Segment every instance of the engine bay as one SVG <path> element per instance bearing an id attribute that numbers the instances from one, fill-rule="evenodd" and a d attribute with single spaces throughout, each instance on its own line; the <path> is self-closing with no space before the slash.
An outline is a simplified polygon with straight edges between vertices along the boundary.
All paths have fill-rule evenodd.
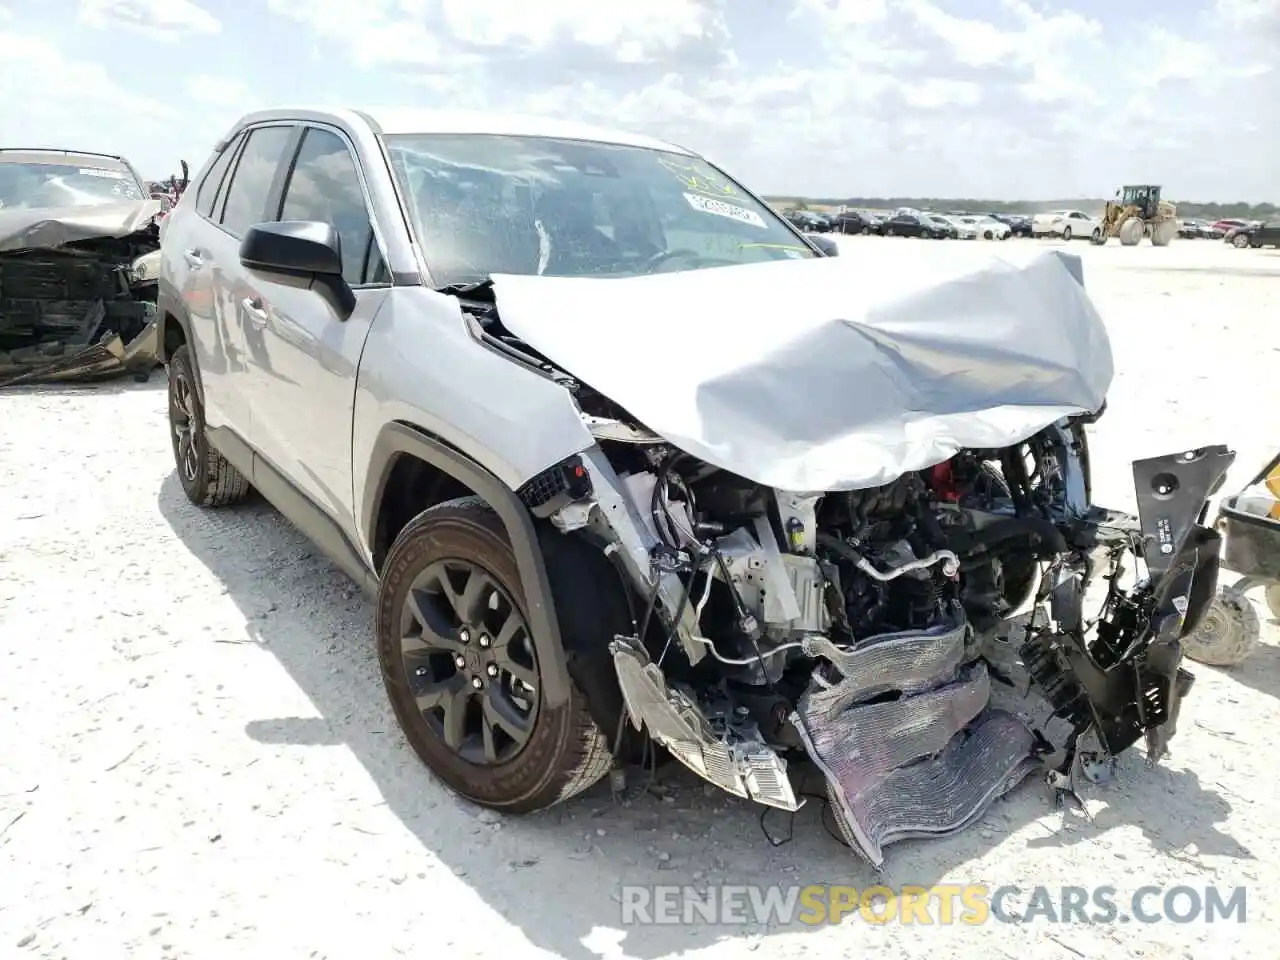
<path id="1" fill-rule="evenodd" d="M 634 635 L 614 637 L 611 649 L 630 719 L 699 776 L 739 796 L 792 812 L 801 805 L 787 771 L 788 760 L 807 757 L 823 772 L 844 839 L 876 866 L 884 862 L 883 846 L 903 838 L 948 835 L 972 823 L 996 799 L 1037 769 L 1064 791 L 1080 765 L 1096 766 L 1146 736 L 1149 756 L 1158 759 L 1176 726 L 1178 704 L 1192 684 L 1177 647 L 1216 589 L 1217 535 L 1199 525 L 1206 501 L 1235 455 L 1214 447 L 1135 464 L 1135 479 L 1150 486 L 1146 514 L 1136 519 L 1091 505 L 1085 416 L 1066 420 L 1009 450 L 963 450 L 950 460 L 875 489 L 804 495 L 771 490 L 690 457 L 588 396 L 584 416 L 599 444 L 578 459 L 590 493 L 562 494 L 537 510 L 566 534 L 587 526 L 621 558 L 645 612 Z M 1070 731 L 1065 743 L 1050 743 L 1040 729 L 991 703 L 992 683 L 1012 683 L 985 656 L 990 644 L 1007 641 L 1012 616 L 1028 617 L 1016 654 L 1036 692 Z M 1085 593 L 1099 579 L 1108 584 L 1100 612 L 1086 617 Z M 1141 562 L 1148 574 L 1127 592 L 1118 585 L 1125 565 Z M 1100 749 L 1077 757 L 1077 739 L 1092 729 Z"/>

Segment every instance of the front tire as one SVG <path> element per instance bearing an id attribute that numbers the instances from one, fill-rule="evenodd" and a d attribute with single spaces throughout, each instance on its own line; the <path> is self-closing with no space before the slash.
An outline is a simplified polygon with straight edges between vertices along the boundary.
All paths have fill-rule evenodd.
<path id="1" fill-rule="evenodd" d="M 1065 226 L 1063 230 L 1062 237 L 1063 241 L 1068 242 L 1072 239 L 1072 228 L 1069 226 Z"/>
<path id="2" fill-rule="evenodd" d="M 590 788 L 607 773 L 613 761 L 607 738 L 591 717 L 583 694 L 571 679 L 569 701 L 552 710 L 541 700 L 542 676 L 526 612 L 526 599 L 509 539 L 498 515 L 478 497 L 444 502 L 421 513 L 403 529 L 388 553 L 378 592 L 376 626 L 377 650 L 385 687 L 397 720 L 415 754 L 453 791 L 476 803 L 509 813 L 527 813 L 547 808 Z"/>
<path id="3" fill-rule="evenodd" d="M 204 507 L 228 506 L 243 501 L 251 490 L 248 480 L 217 451 L 209 445 L 206 434 L 203 404 L 198 391 L 189 346 L 184 343 L 173 352 L 168 367 L 168 409 L 171 441 L 178 477 L 185 494 L 192 503 Z"/>

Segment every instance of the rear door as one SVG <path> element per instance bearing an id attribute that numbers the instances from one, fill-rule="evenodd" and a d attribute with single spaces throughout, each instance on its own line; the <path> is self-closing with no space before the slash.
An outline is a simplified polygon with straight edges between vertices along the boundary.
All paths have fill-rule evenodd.
<path id="1" fill-rule="evenodd" d="M 180 205 L 161 225 L 164 270 L 169 274 L 162 278 L 162 286 L 171 283 L 188 321 L 189 344 L 203 387 L 204 411 L 207 424 L 213 427 L 235 427 L 247 423 L 247 407 L 237 401 L 228 381 L 234 354 L 219 325 L 215 303 L 213 280 L 216 264 L 212 248 L 218 245 L 219 222 L 232 167 L 244 142 L 244 135 L 240 134 L 229 141 L 214 159 L 206 174 L 196 187 L 194 200 Z"/>
<path id="2" fill-rule="evenodd" d="M 194 242 L 183 247 L 182 256 L 205 277 L 211 323 L 198 335 L 202 341 L 197 352 L 200 361 L 207 415 L 213 406 L 221 411 L 219 421 L 210 420 L 210 426 L 227 426 L 245 442 L 252 442 L 254 413 L 250 397 L 249 358 L 255 348 L 260 348 L 261 338 L 254 336 L 254 315 L 249 307 L 257 296 L 252 277 L 239 264 L 239 243 L 250 226 L 270 218 L 267 213 L 273 187 L 284 172 L 284 159 L 297 132 L 296 124 L 276 123 L 252 127 L 242 135 L 242 141 L 209 215 Z"/>
<path id="3" fill-rule="evenodd" d="M 278 209 L 272 211 L 272 219 L 328 222 L 336 228 L 341 242 L 344 278 L 355 294 L 356 307 L 344 318 L 325 295 L 312 289 L 310 281 L 262 273 L 251 276 L 259 301 L 254 337 L 261 337 L 261 352 L 251 351 L 250 395 L 254 410 L 253 444 L 262 456 L 346 530 L 353 530 L 351 436 L 358 363 L 372 322 L 390 292 L 390 279 L 372 218 L 366 186 L 355 151 L 342 130 L 319 124 L 306 126 L 283 181 Z"/>

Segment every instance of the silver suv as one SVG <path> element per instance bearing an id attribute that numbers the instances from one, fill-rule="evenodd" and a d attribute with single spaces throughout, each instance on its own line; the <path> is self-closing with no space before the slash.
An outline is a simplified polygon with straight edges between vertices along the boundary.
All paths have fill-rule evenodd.
<path id="1" fill-rule="evenodd" d="M 475 800 L 510 809 L 534 809 L 571 794 L 604 774 L 611 754 L 600 730 L 618 731 L 622 705 L 606 643 L 629 622 L 597 632 L 627 607 L 611 565 L 603 564 L 609 589 L 580 609 L 568 599 L 601 570 L 577 543 L 554 546 L 565 562 L 549 570 L 539 543 L 541 521 L 530 511 L 561 484 L 579 482 L 561 464 L 594 443 L 574 395 L 486 319 L 484 280 L 494 273 L 610 277 L 819 256 L 821 252 L 739 184 L 687 149 L 644 137 L 551 121 L 415 111 L 383 114 L 281 109 L 247 115 L 224 137 L 165 221 L 159 298 L 173 448 L 182 486 L 192 502 L 205 506 L 233 505 L 255 488 L 378 599 L 378 646 L 392 703 L 414 749 L 453 787 Z"/>
<path id="2" fill-rule="evenodd" d="M 1027 628 L 1017 656 L 1069 733 L 1055 783 L 1069 784 L 1077 738 L 1093 729 L 1106 756 L 1146 738 L 1158 757 L 1190 684 L 1177 641 L 1201 619 L 1216 580 L 1218 536 L 1195 521 L 1233 455 L 1218 447 L 1137 464 L 1139 520 L 1093 507 L 1085 425 L 1100 416 L 1114 369 L 1105 328 L 1086 295 L 1078 257 L 1034 250 L 984 266 L 943 261 L 944 247 L 866 253 L 853 268 L 827 254 L 710 161 L 670 143 L 568 123 L 452 114 L 276 111 L 248 115 L 226 136 L 165 222 L 158 295 L 174 457 L 186 496 L 199 506 L 231 505 L 255 488 L 376 597 L 376 642 L 387 694 L 410 745 L 447 784 L 471 800 L 516 813 L 548 807 L 658 748 L 727 792 L 790 811 L 800 806 L 786 763 L 807 756 L 821 769 L 848 843 L 878 864 L 886 842 L 959 830 L 1043 761 L 1045 736 L 990 704 L 989 640 L 1043 583 L 1053 587 L 1053 614 Z M 1131 594 L 1116 587 L 1098 629 L 1079 613 L 1085 588 L 1146 541 L 1162 547 Z"/>

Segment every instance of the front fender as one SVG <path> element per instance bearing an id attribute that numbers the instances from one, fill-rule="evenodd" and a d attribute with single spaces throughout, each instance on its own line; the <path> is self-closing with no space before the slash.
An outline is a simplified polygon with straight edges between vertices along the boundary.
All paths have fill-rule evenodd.
<path id="1" fill-rule="evenodd" d="M 383 492 L 396 460 L 400 455 L 411 455 L 452 476 L 471 489 L 497 512 L 505 528 L 517 562 L 534 644 L 542 672 L 543 695 L 550 707 L 558 707 L 567 701 L 570 687 L 564 648 L 547 571 L 533 518 L 513 491 L 495 475 L 464 453 L 408 424 L 390 423 L 382 428 L 372 448 L 368 474 L 360 507 L 363 529 L 373 530 Z"/>

